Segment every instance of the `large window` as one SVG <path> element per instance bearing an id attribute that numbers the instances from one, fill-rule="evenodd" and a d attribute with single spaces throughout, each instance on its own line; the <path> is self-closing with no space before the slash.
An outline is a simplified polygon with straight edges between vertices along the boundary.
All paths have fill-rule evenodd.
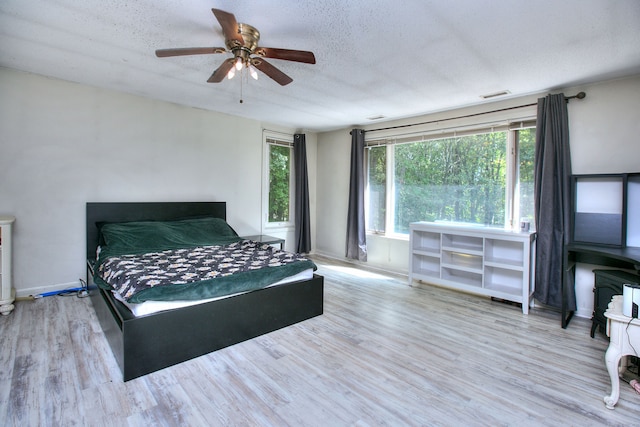
<path id="1" fill-rule="evenodd" d="M 292 141 L 284 141 L 282 137 L 277 139 L 268 137 L 266 139 L 266 170 L 268 175 L 266 178 L 266 219 L 265 224 L 267 227 L 290 226 L 293 221 L 293 175 L 292 170 L 293 164 Z"/>
<path id="2" fill-rule="evenodd" d="M 525 128 L 511 130 L 506 128 L 498 131 L 493 130 L 443 138 L 378 144 L 374 140 L 368 143 L 367 157 L 368 161 L 367 224 L 369 232 L 392 234 L 407 234 L 412 221 L 442 221 L 507 228 L 517 226 L 521 217 L 533 218 L 533 167 L 535 128 Z"/>

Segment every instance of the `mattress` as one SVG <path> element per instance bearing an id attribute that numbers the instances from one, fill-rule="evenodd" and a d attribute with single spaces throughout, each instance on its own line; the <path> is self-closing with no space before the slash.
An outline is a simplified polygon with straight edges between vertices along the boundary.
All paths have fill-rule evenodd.
<path id="1" fill-rule="evenodd" d="M 221 296 L 199 300 L 185 300 L 163 301 L 147 301 L 140 303 L 128 303 L 119 293 L 111 291 L 114 297 L 128 308 L 134 316 L 138 317 L 152 314 L 163 311 L 177 309 L 205 303 L 246 293 L 252 291 L 239 292 L 229 295 Z M 310 268 L 303 271 L 283 279 L 265 287 L 271 287 L 302 280 L 307 280 L 313 278 L 314 269 Z"/>

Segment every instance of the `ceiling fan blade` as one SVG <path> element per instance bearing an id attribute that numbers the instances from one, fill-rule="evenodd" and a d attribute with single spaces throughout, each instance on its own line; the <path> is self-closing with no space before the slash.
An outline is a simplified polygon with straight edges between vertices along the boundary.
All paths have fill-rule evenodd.
<path id="1" fill-rule="evenodd" d="M 227 49 L 219 47 L 193 47 L 189 48 L 181 48 L 159 49 L 155 51 L 156 57 L 168 57 L 190 55 L 208 54 L 212 54 L 225 53 Z"/>
<path id="2" fill-rule="evenodd" d="M 228 58 L 223 64 L 218 67 L 207 81 L 209 83 L 218 83 L 222 81 L 227 75 L 230 70 L 234 65 L 234 58 Z"/>
<path id="3" fill-rule="evenodd" d="M 251 63 L 256 68 L 264 73 L 269 77 L 278 83 L 283 86 L 288 84 L 293 81 L 291 78 L 275 67 L 261 58 L 252 58 Z"/>
<path id="4" fill-rule="evenodd" d="M 254 54 L 268 58 L 278 59 L 312 64 L 316 63 L 314 54 L 310 51 L 292 50 L 288 49 L 272 48 L 258 47 L 254 52 Z"/>
<path id="5" fill-rule="evenodd" d="M 239 30 L 238 24 L 234 15 L 230 13 L 217 9 L 213 8 L 212 11 L 221 26 L 226 40 L 233 41 L 237 42 L 240 46 L 244 45 L 244 40 Z"/>

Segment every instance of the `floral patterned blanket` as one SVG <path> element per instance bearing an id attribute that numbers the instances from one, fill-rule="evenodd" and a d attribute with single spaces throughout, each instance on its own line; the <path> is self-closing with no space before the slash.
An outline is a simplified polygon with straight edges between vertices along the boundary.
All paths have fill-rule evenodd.
<path id="1" fill-rule="evenodd" d="M 191 248 L 171 249 L 141 254 L 109 256 L 100 264 L 96 272 L 96 282 L 103 287 L 111 289 L 121 295 L 126 301 L 135 303 L 150 300 L 192 300 L 209 298 L 259 289 L 310 268 L 316 269 L 315 264 L 301 255 L 276 249 L 272 246 L 249 240 L 241 240 L 230 244 L 198 246 Z"/>

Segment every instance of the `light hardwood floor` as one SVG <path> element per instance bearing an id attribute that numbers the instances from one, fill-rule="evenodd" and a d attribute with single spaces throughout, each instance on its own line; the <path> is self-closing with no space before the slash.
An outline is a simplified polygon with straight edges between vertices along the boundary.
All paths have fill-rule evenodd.
<path id="1" fill-rule="evenodd" d="M 124 426 L 199 426 L 377 426 L 381 425 L 438 426 L 640 426 L 640 397 L 623 381 L 620 400 L 614 410 L 605 409 L 603 398 L 610 386 L 603 359 L 608 340 L 599 332 L 593 340 L 589 335 L 590 321 L 575 318 L 566 330 L 561 329 L 558 313 L 535 311 L 525 317 L 517 307 L 436 287 L 418 288 L 407 286 L 405 279 L 358 270 L 344 264 L 318 258 L 319 272 L 325 276 L 325 312 L 321 316 L 125 383 L 98 324 L 90 300 L 71 297 L 49 297 L 31 302 L 19 302 L 13 314 L 0 318 L 0 423 L 12 426 L 69 425 Z"/>

